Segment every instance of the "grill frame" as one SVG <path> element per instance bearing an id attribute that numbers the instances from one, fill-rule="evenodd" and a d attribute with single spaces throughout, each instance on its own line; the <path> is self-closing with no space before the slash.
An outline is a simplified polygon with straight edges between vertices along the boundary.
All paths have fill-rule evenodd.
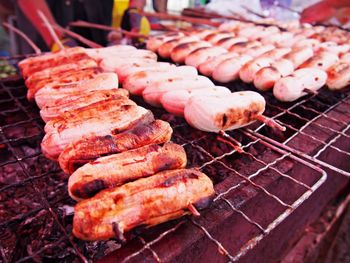
<path id="1" fill-rule="evenodd" d="M 6 165 L 19 164 L 23 172 L 25 179 L 19 182 L 5 186 L 0 188 L 0 194 L 8 189 L 20 187 L 29 183 L 39 198 L 41 206 L 21 216 L 11 223 L 5 222 L 0 224 L 0 228 L 6 226 L 27 220 L 31 215 L 43 211 L 48 212 L 59 229 L 63 236 L 49 245 L 49 247 L 54 247 L 64 241 L 72 247 L 77 257 L 84 261 L 88 260 L 88 257 L 81 252 L 81 242 L 74 240 L 69 232 L 62 218 L 52 206 L 53 205 L 36 185 L 36 180 L 61 173 L 57 165 L 50 170 L 39 175 L 34 175 L 28 169 L 25 161 L 31 158 L 35 158 L 41 156 L 41 152 L 37 152 L 27 155 L 19 155 L 12 144 L 35 138 L 39 139 L 44 133 L 42 123 L 39 117 L 36 106 L 27 103 L 24 95 L 15 96 L 12 89 L 23 87 L 23 82 L 14 80 L 7 82 L 2 82 L 0 92 L 6 91 L 9 95 L 9 99 L 1 100 L 0 105 L 13 101 L 16 108 L 6 112 L 12 113 L 20 110 L 27 116 L 28 120 L 21 120 L 9 125 L 1 125 L 0 133 L 1 137 L 1 144 L 5 144 L 13 154 L 14 159 L 0 164 L 0 169 Z M 248 148 L 252 145 L 258 143 L 270 150 L 275 151 L 282 155 L 281 160 L 290 159 L 297 164 L 308 168 L 318 174 L 319 178 L 312 185 L 310 190 L 305 191 L 300 197 L 291 204 L 291 208 L 287 205 L 278 197 L 270 192 L 267 187 L 261 186 L 254 183 L 253 179 L 262 173 L 265 169 L 260 170 L 248 180 L 245 180 L 250 187 L 258 187 L 260 191 L 276 201 L 286 207 L 285 211 L 269 224 L 267 229 L 258 235 L 244 243 L 239 251 L 235 254 L 229 253 L 230 248 L 225 248 L 218 239 L 213 236 L 207 228 L 199 223 L 197 219 L 186 217 L 174 222 L 175 226 L 161 233 L 157 238 L 152 241 L 146 241 L 140 234 L 136 237 L 143 245 L 139 252 L 135 254 L 128 259 L 133 259 L 146 251 L 150 252 L 155 262 L 160 259 L 156 251 L 152 250 L 152 245 L 161 240 L 169 234 L 175 233 L 182 225 L 191 224 L 193 228 L 198 228 L 208 241 L 212 242 L 216 245 L 218 250 L 225 254 L 228 260 L 235 261 L 239 259 L 254 248 L 258 243 L 278 226 L 282 222 L 296 209 L 302 204 L 324 183 L 327 177 L 326 173 L 321 169 L 306 161 L 270 143 L 265 141 L 245 130 L 240 130 L 241 137 L 245 139 L 249 138 L 254 142 L 250 145 L 243 144 L 242 149 Z M 187 126 L 186 130 L 190 129 L 184 121 L 174 118 L 171 114 L 167 114 L 162 110 L 156 109 L 152 109 L 156 116 L 165 115 L 165 119 L 169 118 L 175 131 L 176 140 L 181 141 L 184 147 L 191 145 L 192 149 L 196 148 L 210 156 L 211 154 L 205 150 L 202 146 L 196 144 L 204 139 L 200 136 L 193 140 L 187 140 L 180 135 L 176 135 L 176 129 L 180 130 Z M 235 133 L 228 132 L 220 141 L 232 148 L 229 152 L 220 157 L 211 156 L 211 159 L 201 165 L 202 169 L 227 157 L 237 153 L 237 149 L 232 144 L 236 137 Z M 6 129 L 19 127 L 28 124 L 33 124 L 37 130 L 37 134 L 18 138 L 4 138 L 6 133 Z M 233 213 L 237 213 L 250 224 L 262 230 L 262 226 L 240 209 L 236 207 L 226 198 L 222 199 L 223 193 L 214 199 L 216 201 L 222 201 L 229 205 Z M 20 262 L 34 258 L 47 250 L 46 246 L 30 255 L 19 259 L 18 262 Z M 277 170 L 280 176 L 294 183 L 286 173 L 281 173 Z M 4 247 L 0 243 L 0 250 L 4 256 L 5 251 Z M 245 176 L 238 172 L 240 178 L 244 181 Z M 246 152 L 252 159 L 256 158 L 253 154 Z M 267 169 L 272 169 L 273 163 L 267 165 Z M 200 133 L 209 137 L 214 135 L 205 133 Z M 210 213 L 210 208 L 203 212 Z M 153 229 L 145 231 L 146 235 Z M 142 105 L 142 100 L 138 102 Z M 5 262 L 8 260 L 3 258 Z M 300 185 L 300 182 L 295 183 Z"/>

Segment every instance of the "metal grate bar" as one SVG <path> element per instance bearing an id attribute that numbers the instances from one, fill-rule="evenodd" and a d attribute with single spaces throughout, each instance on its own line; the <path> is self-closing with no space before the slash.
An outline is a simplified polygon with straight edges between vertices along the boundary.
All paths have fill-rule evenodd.
<path id="1" fill-rule="evenodd" d="M 350 153 L 334 145 L 340 138 L 349 139 L 350 135 L 346 133 L 349 128 L 349 123 L 335 118 L 328 115 L 331 112 L 337 112 L 345 116 L 350 116 L 350 112 L 339 109 L 339 105 L 350 105 L 349 101 L 349 94 L 345 92 L 343 97 L 333 103 L 326 103 L 322 101 L 325 100 L 319 97 L 326 91 L 320 91 L 320 94 L 315 94 L 300 100 L 286 109 L 274 104 L 270 104 L 275 100 L 271 99 L 267 104 L 269 108 L 278 110 L 278 113 L 270 117 L 295 132 L 281 143 L 262 133 L 262 129 L 266 124 L 262 124 L 253 130 L 248 128 L 246 130 L 260 138 L 285 149 L 310 161 L 315 162 L 339 173 L 346 176 L 350 176 L 350 172 L 335 166 L 320 159 L 320 155 L 327 149 L 331 149 L 350 157 Z M 292 140 L 299 135 L 303 135 L 320 144 L 321 144 L 320 149 L 311 153 L 306 154 L 297 149 L 288 145 Z M 324 131 L 328 131 L 333 135 L 326 141 L 319 139 L 312 135 L 305 132 L 305 129 L 312 124 L 320 128 Z M 295 117 L 304 123 L 299 130 L 291 125 L 285 123 L 280 120 L 281 116 L 288 115 Z M 323 117 L 345 127 L 341 130 L 337 130 L 334 128 L 328 127 L 317 122 L 316 121 Z M 298 106 L 317 115 L 310 119 L 303 117 L 301 113 L 297 111 Z M 322 111 L 307 106 L 307 102 L 317 103 L 315 104 L 327 108 Z"/>
<path id="2" fill-rule="evenodd" d="M 226 256 L 230 261 L 234 261 L 234 257 L 231 255 L 230 254 L 227 249 L 225 249 L 223 245 L 216 239 L 212 236 L 206 228 L 199 223 L 197 222 L 192 218 L 191 217 L 191 222 L 197 227 L 201 229 L 209 239 L 217 245 L 218 250 L 220 254 Z"/>
<path id="3" fill-rule="evenodd" d="M 173 227 L 166 231 L 165 231 L 161 234 L 155 239 L 154 240 L 147 243 L 139 250 L 138 251 L 131 254 L 122 261 L 122 263 L 126 262 L 139 255 L 144 251 L 149 249 L 151 245 L 152 245 L 160 241 L 166 236 L 176 231 L 181 225 L 185 223 L 185 220 L 183 220 L 181 221 Z"/>
<path id="4" fill-rule="evenodd" d="M 325 151 L 327 147 L 329 147 L 334 148 L 339 150 L 338 148 L 331 145 L 332 143 L 336 142 L 339 137 L 344 133 L 349 130 L 350 126 L 350 124 L 342 130 L 342 133 L 340 134 L 339 134 L 322 147 L 323 148 L 319 150 L 314 156 L 314 158 L 318 158 L 321 153 Z M 339 151 L 345 154 L 350 156 L 350 153 L 349 152 L 341 151 L 343 150 Z"/>
<path id="5" fill-rule="evenodd" d="M 140 240 L 142 244 L 147 246 L 147 248 L 152 254 L 153 258 L 157 261 L 155 262 L 161 262 L 160 258 L 159 257 L 155 251 L 149 246 L 148 247 L 146 241 L 140 236 L 137 238 Z"/>
<path id="6" fill-rule="evenodd" d="M 219 198 L 224 201 L 229 205 L 232 210 L 238 213 L 246 220 L 250 223 L 254 225 L 258 228 L 264 233 L 266 233 L 266 230 L 258 223 L 251 219 L 242 211 L 234 207 L 232 203 L 227 199 L 224 197 Z"/>

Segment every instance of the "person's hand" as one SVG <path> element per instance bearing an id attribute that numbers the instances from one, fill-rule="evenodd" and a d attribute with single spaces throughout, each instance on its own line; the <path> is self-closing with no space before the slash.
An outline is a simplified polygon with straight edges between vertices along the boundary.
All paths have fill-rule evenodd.
<path id="1" fill-rule="evenodd" d="M 303 23 L 321 22 L 329 19 L 334 16 L 336 12 L 336 8 L 334 8 L 334 6 L 329 3 L 325 1 L 322 1 L 310 6 L 303 10 L 301 16 L 300 21 Z"/>
<path id="2" fill-rule="evenodd" d="M 119 43 L 122 39 L 123 37 L 121 32 L 115 31 L 110 31 L 107 37 L 108 42 L 115 43 Z"/>

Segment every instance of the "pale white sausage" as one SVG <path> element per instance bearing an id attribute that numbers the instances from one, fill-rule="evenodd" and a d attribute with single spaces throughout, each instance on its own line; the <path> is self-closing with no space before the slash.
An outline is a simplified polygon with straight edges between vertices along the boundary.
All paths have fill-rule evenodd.
<path id="1" fill-rule="evenodd" d="M 307 92 L 305 92 L 305 89 L 312 91 L 316 91 L 326 84 L 327 79 L 327 75 L 325 71 L 319 69 L 313 68 L 306 68 L 300 69 L 295 71 L 292 75 L 282 78 L 276 82 L 273 89 L 273 93 L 276 98 L 281 101 L 294 101 L 298 99 L 303 96 L 307 95 Z"/>
<path id="2" fill-rule="evenodd" d="M 164 109 L 173 114 L 179 116 L 183 116 L 184 114 L 184 108 L 191 96 L 200 95 L 211 95 L 230 94 L 231 92 L 230 90 L 225 87 L 221 86 L 216 86 L 212 88 L 199 89 L 187 90 L 180 90 L 170 91 L 164 94 L 161 98 L 161 103 L 164 108 Z"/>
<path id="3" fill-rule="evenodd" d="M 226 49 L 219 47 L 202 47 L 204 48 L 200 48 L 194 51 L 186 57 L 185 62 L 186 66 L 187 65 L 193 66 L 197 68 L 199 65 L 203 63 L 209 59 L 228 52 Z"/>
<path id="4" fill-rule="evenodd" d="M 199 48 L 212 46 L 211 44 L 205 41 L 192 41 L 194 42 L 189 42 L 180 44 L 174 47 L 171 53 L 171 59 L 175 62 L 180 63 L 184 63 L 185 60 L 188 55 L 195 50 Z"/>
<path id="5" fill-rule="evenodd" d="M 254 60 L 248 62 L 244 65 L 242 67 L 239 72 L 239 76 L 242 81 L 246 83 L 250 83 L 253 82 L 255 74 L 262 68 L 270 66 L 270 64 L 274 61 L 270 58 L 262 57 L 263 58 L 259 58 L 253 59 Z"/>
<path id="6" fill-rule="evenodd" d="M 209 78 L 202 76 L 197 76 L 196 78 L 186 79 L 178 79 L 175 77 L 172 79 L 167 79 L 166 81 L 162 81 L 156 82 L 151 86 L 146 87 L 142 93 L 144 100 L 148 103 L 154 106 L 161 106 L 160 100 L 163 95 L 164 94 L 169 91 L 187 89 L 185 90 L 200 89 L 214 87 L 213 82 Z"/>
<path id="7" fill-rule="evenodd" d="M 228 49 L 232 46 L 237 43 L 247 42 L 248 40 L 247 38 L 241 37 L 229 37 L 221 39 L 215 43 L 215 46 L 218 46 L 223 48 Z"/>
<path id="8" fill-rule="evenodd" d="M 200 73 L 201 73 L 206 76 L 211 77 L 214 70 L 220 63 L 227 59 L 228 59 L 239 56 L 239 54 L 232 52 L 227 52 L 229 53 L 225 53 L 213 58 L 209 59 L 203 63 L 199 65 L 198 69 Z"/>
<path id="9" fill-rule="evenodd" d="M 190 42 L 195 41 L 199 41 L 199 38 L 195 36 L 185 36 L 187 37 L 182 37 L 173 39 L 166 42 L 161 45 L 158 49 L 158 53 L 161 57 L 165 58 L 169 58 L 173 48 L 178 45 L 182 43 Z"/>
<path id="10" fill-rule="evenodd" d="M 314 56 L 309 59 L 302 64 L 299 68 L 317 68 L 322 70 L 326 70 L 333 65 L 339 60 L 337 55 L 336 55 L 333 53 L 325 51 L 320 51 L 322 52 L 319 52 Z"/>
<path id="11" fill-rule="evenodd" d="M 164 81 L 168 79 L 177 78 L 183 78 L 185 79 L 194 78 L 198 75 L 197 71 L 194 67 L 188 66 L 179 66 L 181 67 L 167 68 L 156 69 L 150 70 L 146 70 L 134 73 L 129 75 L 125 80 L 123 84 L 123 88 L 128 90 L 132 94 L 138 95 L 142 95 L 143 90 L 148 86 L 152 86 L 155 82 Z"/>
<path id="12" fill-rule="evenodd" d="M 346 63 L 340 61 L 327 70 L 328 76 L 327 84 L 328 88 L 332 90 L 338 90 L 347 87 L 350 83 L 350 64 Z"/>
<path id="13" fill-rule="evenodd" d="M 232 81 L 238 78 L 238 73 L 242 66 L 252 59 L 252 56 L 242 55 L 241 56 L 230 58 L 232 59 L 227 59 L 220 63 L 217 67 L 213 72 L 212 77 L 216 80 L 220 82 L 225 83 Z"/>
<path id="14" fill-rule="evenodd" d="M 218 132 L 224 130 L 233 130 L 248 125 L 256 120 L 256 118 L 264 112 L 265 108 L 265 100 L 259 93 L 251 91 L 243 91 L 241 92 L 236 92 L 228 94 L 212 96 L 198 95 L 191 97 L 185 107 L 184 114 L 186 121 L 192 126 L 200 130 L 211 132 Z"/>
<path id="15" fill-rule="evenodd" d="M 281 78 L 289 75 L 293 73 L 294 69 L 294 67 L 291 61 L 284 59 L 279 59 L 270 64 L 272 65 L 261 69 L 255 74 L 254 79 L 254 86 L 258 89 L 264 91 L 273 88 L 274 84 Z"/>

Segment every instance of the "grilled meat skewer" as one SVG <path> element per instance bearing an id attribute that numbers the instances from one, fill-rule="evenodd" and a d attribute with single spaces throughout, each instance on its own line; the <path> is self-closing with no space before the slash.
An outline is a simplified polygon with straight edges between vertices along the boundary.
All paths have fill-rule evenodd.
<path id="1" fill-rule="evenodd" d="M 99 157 L 114 153 L 118 153 L 152 144 L 161 144 L 169 141 L 172 134 L 172 129 L 167 122 L 160 120 L 155 120 L 155 121 L 138 125 L 131 129 L 118 134 L 111 134 L 104 136 L 94 136 L 87 138 L 83 138 L 73 143 L 66 147 L 59 157 L 59 162 L 62 169 L 67 173 L 72 173 L 79 167 L 86 163 L 94 160 Z"/>
<path id="2" fill-rule="evenodd" d="M 190 213 L 188 209 L 194 206 L 199 209 L 204 208 L 208 206 L 214 194 L 213 182 L 205 174 L 193 169 L 181 169 L 175 170 L 164 171 L 147 178 L 143 178 L 116 188 L 104 190 L 92 198 L 79 202 L 75 207 L 75 212 L 73 220 L 73 234 L 78 238 L 85 240 L 103 240 L 115 237 L 124 242 L 124 233 L 138 226 L 144 226 L 148 227 L 159 224 L 163 222 L 177 218 Z"/>
<path id="3" fill-rule="evenodd" d="M 56 161 L 60 154 L 69 144 L 78 140 L 84 137 L 99 136 L 109 135 L 111 132 L 118 133 L 129 129 L 141 123 L 153 121 L 153 115 L 150 111 L 138 106 L 131 104 L 128 102 L 125 104 L 120 104 L 120 108 L 115 108 L 115 110 L 109 114 L 106 113 L 94 114 L 93 111 L 89 113 L 89 109 L 82 114 L 82 116 L 91 116 L 88 118 L 82 119 L 77 115 L 74 122 L 70 122 L 69 117 L 66 122 L 63 120 L 56 122 L 57 126 L 49 126 L 48 130 L 41 144 L 42 151 L 46 157 Z"/>
<path id="4" fill-rule="evenodd" d="M 87 79 L 73 84 L 60 84 L 54 87 L 45 87 L 39 90 L 35 95 L 35 100 L 39 108 L 43 108 L 46 104 L 49 107 L 55 105 L 56 101 L 62 99 L 69 101 L 87 92 L 90 92 L 98 90 L 118 89 L 118 76 L 114 73 L 101 73 L 91 79 Z"/>
<path id="5" fill-rule="evenodd" d="M 101 90 L 90 92 L 84 93 L 77 97 L 65 97 L 62 99 L 58 100 L 54 106 L 46 106 L 41 109 L 40 114 L 42 118 L 45 122 L 58 117 L 66 112 L 70 112 L 89 105 L 95 103 L 104 101 L 117 99 L 128 98 L 128 91 L 124 89 L 112 89 L 108 90 Z"/>
<path id="6" fill-rule="evenodd" d="M 85 164 L 77 170 L 69 177 L 68 190 L 71 197 L 76 200 L 90 198 L 103 189 L 115 187 L 142 177 L 147 177 L 164 170 L 170 170 L 184 168 L 187 162 L 186 153 L 182 146 L 172 143 L 166 143 L 163 147 L 155 144 L 146 146 L 132 150 L 99 158 L 92 162 Z"/>

